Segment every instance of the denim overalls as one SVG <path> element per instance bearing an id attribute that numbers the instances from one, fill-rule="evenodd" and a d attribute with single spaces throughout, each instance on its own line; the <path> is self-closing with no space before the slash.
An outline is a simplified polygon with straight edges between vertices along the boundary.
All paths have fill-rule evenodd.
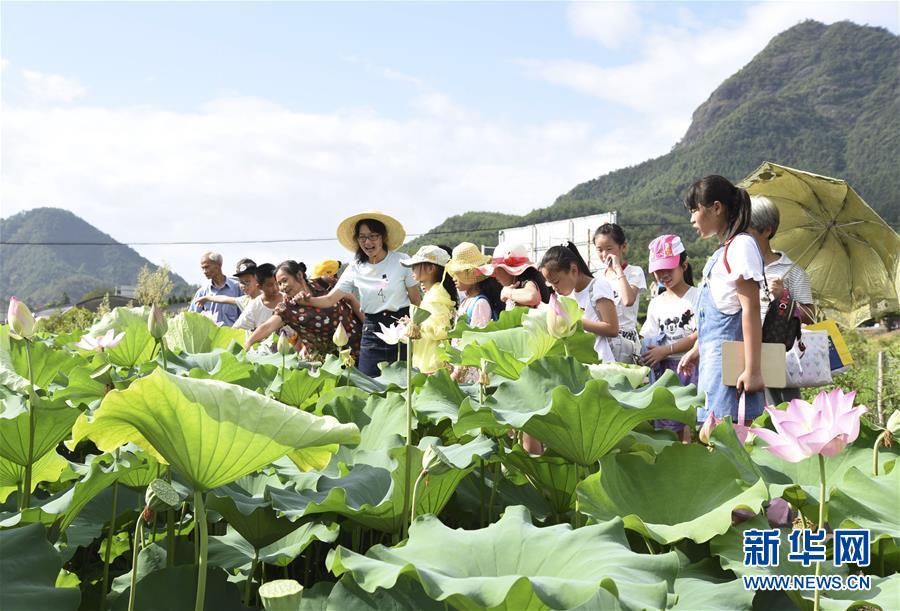
<path id="1" fill-rule="evenodd" d="M 704 423 L 711 409 L 719 419 L 730 415 L 733 422 L 737 423 L 738 409 L 738 394 L 736 388 L 725 386 L 722 382 L 722 341 L 743 341 L 741 310 L 734 314 L 724 314 L 716 307 L 709 288 L 709 280 L 713 267 L 723 255 L 724 247 L 720 247 L 712 256 L 704 267 L 698 307 L 698 341 L 700 354 L 698 388 L 706 392 L 706 407 L 697 410 L 698 421 Z M 751 420 L 762 414 L 764 405 L 764 392 L 755 392 L 746 394 L 746 419 Z"/>

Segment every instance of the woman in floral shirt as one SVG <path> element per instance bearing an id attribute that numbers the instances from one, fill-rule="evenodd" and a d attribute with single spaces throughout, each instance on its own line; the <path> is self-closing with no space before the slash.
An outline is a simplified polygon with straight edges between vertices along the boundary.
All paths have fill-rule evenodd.
<path id="1" fill-rule="evenodd" d="M 251 334 L 244 347 L 248 349 L 254 344 L 265 339 L 280 328 L 285 325 L 297 332 L 296 349 L 311 359 L 321 360 L 335 349 L 332 338 L 338 324 L 342 324 L 350 340 L 349 346 L 354 359 L 358 358 L 361 334 L 361 314 L 358 303 L 352 296 L 338 301 L 333 307 L 319 308 L 293 303 L 292 298 L 299 293 L 308 293 L 314 296 L 327 294 L 336 280 L 331 279 L 328 288 L 309 282 L 306 277 L 306 268 L 304 264 L 290 260 L 282 262 L 277 268 L 275 277 L 280 290 L 284 297 L 283 302 L 276 306 L 273 316 Z"/>

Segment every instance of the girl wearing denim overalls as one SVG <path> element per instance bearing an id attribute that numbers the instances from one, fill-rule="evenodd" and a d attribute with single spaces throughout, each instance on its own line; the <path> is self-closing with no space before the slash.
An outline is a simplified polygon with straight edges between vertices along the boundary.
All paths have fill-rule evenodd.
<path id="1" fill-rule="evenodd" d="M 689 373 L 699 363 L 698 387 L 706 393 L 706 406 L 697 412 L 699 422 L 704 422 L 711 411 L 719 418 L 731 416 L 733 423 L 738 421 L 739 393 L 745 392 L 746 407 L 745 418 L 751 421 L 763 412 L 764 398 L 760 360 L 761 348 L 761 319 L 759 311 L 759 283 L 763 281 L 762 261 L 756 243 L 746 231 L 749 225 L 751 205 L 748 193 L 721 176 L 711 175 L 693 183 L 683 203 L 691 213 L 691 222 L 701 238 L 717 238 L 722 245 L 709 259 L 703 271 L 699 301 L 698 342 L 679 362 L 679 371 Z M 723 341 L 743 341 L 745 369 L 738 377 L 736 387 L 726 387 L 722 381 L 722 345 Z"/>

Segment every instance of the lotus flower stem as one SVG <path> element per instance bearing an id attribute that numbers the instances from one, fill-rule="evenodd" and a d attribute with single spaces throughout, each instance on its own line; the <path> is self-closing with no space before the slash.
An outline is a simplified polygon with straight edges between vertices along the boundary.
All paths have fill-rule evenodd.
<path id="1" fill-rule="evenodd" d="M 479 457 L 480 488 L 480 500 L 479 523 L 480 528 L 484 528 L 486 526 L 485 521 L 485 487 L 486 485 L 484 457 Z"/>
<path id="2" fill-rule="evenodd" d="M 104 556 L 104 561 L 102 585 L 101 594 L 100 609 L 106 609 L 106 600 L 109 583 L 109 569 L 111 552 L 114 534 L 116 529 L 118 494 L 118 481 L 114 481 L 113 486 L 112 512 L 107 543 L 107 547 Z M 116 453 L 116 459 L 118 462 L 118 450 Z M 139 516 L 138 521 L 141 521 Z"/>
<path id="3" fill-rule="evenodd" d="M 138 516 L 135 529 L 131 579 L 129 595 L 128 611 L 133 611 L 136 594 L 137 570 L 138 557 L 143 543 L 142 526 L 142 517 Z"/>
<path id="4" fill-rule="evenodd" d="M 878 450 L 888 432 L 889 431 L 884 431 L 877 437 L 873 447 L 872 470 L 874 476 L 878 476 L 879 472 L 879 461 Z"/>
<path id="5" fill-rule="evenodd" d="M 166 562 L 166 566 L 170 568 L 174 566 L 175 558 L 175 516 L 174 509 L 168 509 L 166 513 L 167 530 L 166 531 L 166 545 L 167 549 Z M 171 466 L 168 467 L 166 476 L 166 480 L 170 485 L 172 482 L 172 473 Z M 184 518 L 183 511 L 182 514 L 180 524 Z"/>
<path id="6" fill-rule="evenodd" d="M 817 529 L 821 530 L 825 530 L 826 484 L 826 477 L 824 456 L 820 453 L 818 456 L 820 480 L 820 493 L 819 516 Z M 818 579 L 816 581 L 816 588 L 814 596 L 814 611 L 819 611 L 820 605 L 820 598 L 821 592 L 818 586 Z M 816 561 L 816 575 L 817 579 L 821 574 L 821 561 Z"/>
<path id="7" fill-rule="evenodd" d="M 651 544 L 649 539 L 644 535 L 642 533 L 642 537 L 648 550 L 651 555 L 655 555 L 656 553 Z"/>
<path id="8" fill-rule="evenodd" d="M 406 457 L 404 487 L 403 521 L 401 529 L 401 538 L 405 538 L 408 532 L 411 501 L 410 496 L 410 487 L 412 455 L 412 400 L 413 396 L 412 373 L 412 365 L 414 341 L 411 337 L 408 342 L 406 369 L 407 392 L 406 393 L 406 444 L 405 449 Z"/>
<path id="9" fill-rule="evenodd" d="M 245 586 L 245 605 L 249 607 L 252 603 L 251 599 L 252 593 L 252 583 L 257 570 L 259 559 L 259 551 L 254 547 L 254 556 Z"/>
<path id="10" fill-rule="evenodd" d="M 208 544 L 208 537 L 206 519 L 206 514 L 204 505 L 202 492 L 194 491 L 194 499 L 195 523 L 196 527 L 195 540 L 199 538 L 199 552 L 197 593 L 195 605 L 195 611 L 203 611 L 204 607 L 207 572 Z"/>
<path id="11" fill-rule="evenodd" d="M 25 339 L 25 347 L 27 358 L 28 367 L 29 393 L 29 426 L 28 459 L 25 467 L 23 492 L 21 497 L 20 506 L 21 510 L 29 508 L 32 485 L 33 452 L 34 446 L 35 414 L 36 398 L 34 390 L 33 375 L 33 368 L 31 346 L 31 340 Z"/>

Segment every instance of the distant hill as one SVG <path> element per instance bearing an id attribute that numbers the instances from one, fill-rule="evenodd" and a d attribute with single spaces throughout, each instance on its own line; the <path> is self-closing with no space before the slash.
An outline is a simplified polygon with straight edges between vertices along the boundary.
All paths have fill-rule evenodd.
<path id="1" fill-rule="evenodd" d="M 686 188 L 694 181 L 708 174 L 721 174 L 737 182 L 766 161 L 846 179 L 886 221 L 896 227 L 900 218 L 900 70 L 900 40 L 888 30 L 842 22 L 828 26 L 809 20 L 778 35 L 750 63 L 719 86 L 694 113 L 692 123 L 682 140 L 666 155 L 589 180 L 558 198 L 552 205 L 515 218 L 483 211 L 454 216 L 404 247 L 410 253 L 424 243 L 453 243 L 465 239 L 493 246 L 498 232 L 483 229 L 515 226 L 617 210 L 631 242 L 634 260 L 643 260 L 649 240 L 663 232 L 677 232 L 685 239 L 690 255 L 709 255 L 712 243 L 699 243 L 687 223 L 688 215 L 680 203 Z"/>
<path id="2" fill-rule="evenodd" d="M 0 301 L 6 304 L 11 296 L 16 296 L 34 309 L 50 303 L 60 303 L 65 294 L 73 304 L 91 291 L 125 285 L 134 285 L 141 268 L 146 264 L 154 271 L 156 266 L 129 247 L 120 245 L 100 246 L 49 245 L 5 245 L 0 245 Z M 100 231 L 70 211 L 57 208 L 44 207 L 22 212 L 0 221 L 0 234 L 3 242 L 60 242 L 117 243 L 112 237 Z M 185 280 L 176 274 L 171 274 L 175 293 L 183 293 L 188 289 Z"/>

